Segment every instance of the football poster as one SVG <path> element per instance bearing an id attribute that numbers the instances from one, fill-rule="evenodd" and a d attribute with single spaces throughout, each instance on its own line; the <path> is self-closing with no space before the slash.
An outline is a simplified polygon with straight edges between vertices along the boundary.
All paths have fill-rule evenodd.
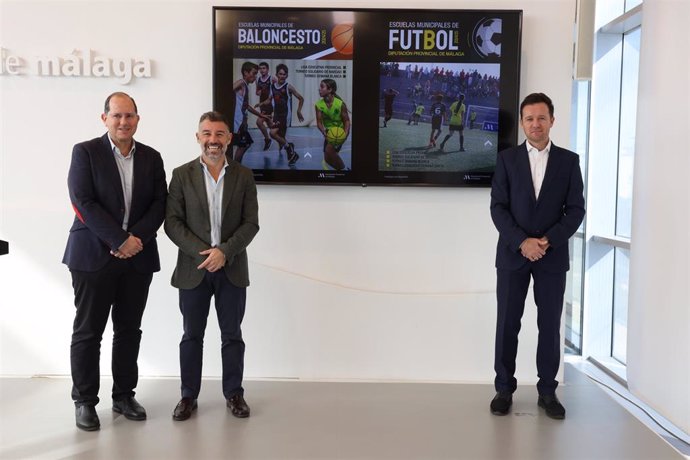
<path id="1" fill-rule="evenodd" d="M 388 38 L 386 48 L 381 51 L 379 82 L 381 106 L 378 171 L 387 176 L 399 176 L 407 172 L 421 172 L 464 173 L 465 180 L 481 180 L 493 171 L 498 140 L 498 124 L 500 81 L 500 66 L 502 21 L 498 18 L 481 18 L 459 21 L 447 21 L 442 15 L 434 20 L 397 20 L 387 22 Z"/>

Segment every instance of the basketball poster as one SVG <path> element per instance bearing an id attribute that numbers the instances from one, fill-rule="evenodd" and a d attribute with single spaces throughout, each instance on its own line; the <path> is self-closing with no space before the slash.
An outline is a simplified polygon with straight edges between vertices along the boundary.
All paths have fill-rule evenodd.
<path id="1" fill-rule="evenodd" d="M 345 10 L 215 7 L 214 12 L 214 108 L 228 116 L 233 134 L 232 158 L 253 170 L 259 183 L 489 186 L 498 150 L 516 143 L 521 11 L 486 10 Z"/>
<path id="2" fill-rule="evenodd" d="M 231 54 L 226 55 L 235 79 L 222 89 L 223 96 L 218 100 L 219 106 L 228 107 L 222 111 L 237 118 L 233 131 L 236 137 L 242 126 L 242 136 L 250 144 L 241 156 L 241 163 L 253 170 L 258 181 L 276 171 L 291 174 L 317 170 L 323 179 L 346 178 L 352 171 L 352 155 L 351 140 L 354 130 L 352 98 L 352 57 L 354 50 L 353 28 L 354 16 L 350 11 L 333 14 L 289 15 L 267 12 L 258 20 L 254 11 L 234 11 L 231 18 L 222 23 L 227 29 Z M 244 75 L 242 69 L 248 62 L 258 65 L 256 76 Z M 337 139 L 328 136 L 334 126 L 340 128 L 340 135 Z M 247 109 L 244 116 L 239 115 L 241 101 L 246 99 Z M 239 89 L 233 84 L 243 77 L 247 84 L 239 83 Z M 338 115 L 332 113 L 336 104 L 339 110 Z M 340 114 L 347 109 L 347 120 Z M 241 99 L 235 95 L 236 91 L 242 91 Z"/>

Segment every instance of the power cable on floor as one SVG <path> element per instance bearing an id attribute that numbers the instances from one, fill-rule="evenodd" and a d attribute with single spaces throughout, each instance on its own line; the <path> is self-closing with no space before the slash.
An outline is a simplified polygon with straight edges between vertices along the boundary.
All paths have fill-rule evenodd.
<path id="1" fill-rule="evenodd" d="M 597 379 L 585 372 L 584 374 L 590 379 L 595 382 L 605 387 L 613 392 L 623 399 L 627 401 L 639 409 L 643 412 L 655 423 L 663 430 L 673 437 L 681 442 L 686 445 L 690 446 L 690 443 L 681 438 L 661 424 L 657 419 L 644 408 L 609 385 Z"/>

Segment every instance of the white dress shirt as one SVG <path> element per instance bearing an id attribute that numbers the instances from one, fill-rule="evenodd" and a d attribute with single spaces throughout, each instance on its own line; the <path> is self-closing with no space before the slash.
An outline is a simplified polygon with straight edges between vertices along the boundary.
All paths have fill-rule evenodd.
<path id="1" fill-rule="evenodd" d="M 548 161 L 550 148 L 552 144 L 550 139 L 544 150 L 539 150 L 526 141 L 526 145 L 528 152 L 531 174 L 536 198 L 538 199 L 545 173 Z"/>
<path id="2" fill-rule="evenodd" d="M 124 156 L 118 148 L 109 137 L 112 150 L 118 169 L 124 196 L 124 202 L 125 212 L 122 227 L 125 232 L 128 228 L 128 223 L 131 207 L 133 180 L 133 159 L 135 151 L 135 142 L 132 140 L 132 147 L 127 156 Z"/>
<path id="3" fill-rule="evenodd" d="M 209 210 L 211 230 L 211 246 L 216 247 L 220 244 L 222 217 L 222 202 L 224 183 L 224 176 L 228 163 L 226 159 L 217 181 L 214 179 L 207 166 L 200 158 L 201 163 L 203 168 L 207 199 Z"/>

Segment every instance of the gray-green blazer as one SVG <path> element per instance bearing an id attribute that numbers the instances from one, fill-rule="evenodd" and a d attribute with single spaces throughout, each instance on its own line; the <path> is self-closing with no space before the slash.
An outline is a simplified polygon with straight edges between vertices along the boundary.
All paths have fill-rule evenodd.
<path id="1" fill-rule="evenodd" d="M 206 258 L 198 253 L 211 247 L 211 238 L 210 217 L 202 166 L 199 157 L 192 161 L 174 169 L 169 188 L 166 206 L 165 232 L 179 248 L 176 268 L 172 276 L 171 285 L 181 289 L 192 289 L 198 286 L 204 277 L 205 270 L 196 269 Z M 245 287 L 249 285 L 248 267 L 246 248 L 259 230 L 257 192 L 252 171 L 229 158 L 225 173 L 222 205 L 221 244 L 217 247 L 225 253 L 226 263 L 223 269 L 228 279 L 237 287 Z"/>

